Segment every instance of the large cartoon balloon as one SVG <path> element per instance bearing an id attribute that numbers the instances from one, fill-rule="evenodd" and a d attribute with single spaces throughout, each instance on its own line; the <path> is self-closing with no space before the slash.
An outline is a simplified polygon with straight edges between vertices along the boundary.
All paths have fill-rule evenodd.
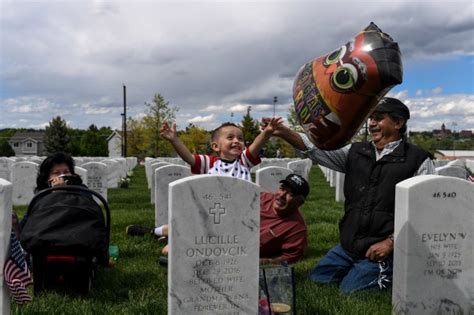
<path id="1" fill-rule="evenodd" d="M 319 57 L 302 66 L 296 76 L 293 89 L 293 97 L 297 116 L 306 133 L 314 144 L 321 149 L 330 150 L 339 148 L 349 141 L 365 121 L 378 102 L 393 86 L 402 82 L 402 67 L 400 50 L 397 43 L 388 35 L 382 32 L 375 24 L 371 24 L 346 44 L 327 55 Z"/>

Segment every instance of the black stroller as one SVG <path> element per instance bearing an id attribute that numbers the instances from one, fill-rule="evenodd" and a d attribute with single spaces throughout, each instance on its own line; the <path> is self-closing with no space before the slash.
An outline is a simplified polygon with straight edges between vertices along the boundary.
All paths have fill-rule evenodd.
<path id="1" fill-rule="evenodd" d="M 27 213 L 27 220 L 22 230 L 21 239 L 22 246 L 32 257 L 34 288 L 35 294 L 44 289 L 63 290 L 86 294 L 90 291 L 99 264 L 107 267 L 109 259 L 108 253 L 110 230 L 110 212 L 107 202 L 100 194 L 81 186 L 72 185 L 45 189 L 37 194 L 30 202 Z M 96 202 L 97 198 L 101 202 L 105 211 L 105 220 L 102 207 Z"/>

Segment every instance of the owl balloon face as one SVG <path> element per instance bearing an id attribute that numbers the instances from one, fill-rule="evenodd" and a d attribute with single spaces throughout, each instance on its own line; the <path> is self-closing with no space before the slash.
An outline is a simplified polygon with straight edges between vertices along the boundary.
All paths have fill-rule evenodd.
<path id="1" fill-rule="evenodd" d="M 326 55 L 317 58 L 303 66 L 296 75 L 293 90 L 295 109 L 299 121 L 314 144 L 320 148 L 329 150 L 336 149 L 344 145 L 357 131 L 380 100 L 388 91 L 391 87 L 402 82 L 402 67 L 400 53 L 398 46 L 391 38 L 380 30 L 375 24 L 371 23 L 365 30 L 358 34 L 346 44 Z"/>

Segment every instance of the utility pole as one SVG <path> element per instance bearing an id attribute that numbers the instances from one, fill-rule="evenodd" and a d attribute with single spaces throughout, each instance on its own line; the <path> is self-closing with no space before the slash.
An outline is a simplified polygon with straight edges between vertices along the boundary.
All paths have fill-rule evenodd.
<path id="1" fill-rule="evenodd" d="M 127 86 L 123 85 L 123 128 L 123 136 L 122 134 L 123 140 L 123 148 L 122 155 L 123 157 L 127 157 L 127 130 L 126 123 L 127 119 L 126 112 L 126 87 Z"/>
<path id="2" fill-rule="evenodd" d="M 276 104 L 278 100 L 277 96 L 274 96 L 273 101 L 273 117 L 275 117 L 275 110 Z"/>

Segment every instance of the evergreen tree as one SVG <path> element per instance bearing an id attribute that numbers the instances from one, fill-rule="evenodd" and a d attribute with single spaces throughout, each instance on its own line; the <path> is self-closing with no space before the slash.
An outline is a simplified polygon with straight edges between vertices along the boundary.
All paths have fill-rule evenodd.
<path id="1" fill-rule="evenodd" d="M 9 144 L 7 140 L 8 139 L 0 139 L 0 156 L 8 157 L 13 156 L 15 156 L 15 153 L 11 146 Z"/>
<path id="2" fill-rule="evenodd" d="M 69 132 L 70 142 L 68 146 L 69 152 L 72 156 L 80 156 L 84 154 L 82 154 L 81 143 L 81 139 L 85 132 L 85 130 L 77 129 L 69 129 Z"/>
<path id="3" fill-rule="evenodd" d="M 253 141 L 260 132 L 259 123 L 251 117 L 250 113 L 251 109 L 251 106 L 248 106 L 246 114 L 243 117 L 241 122 L 243 134 L 244 136 L 245 145 L 248 147 Z"/>
<path id="4" fill-rule="evenodd" d="M 69 129 L 67 126 L 66 121 L 59 116 L 53 118 L 53 119 L 45 129 L 45 146 L 47 154 L 52 154 L 58 152 L 63 152 L 70 153 L 69 143 L 70 143 Z"/>
<path id="5" fill-rule="evenodd" d="M 176 107 L 170 107 L 169 102 L 165 100 L 163 96 L 159 93 L 154 95 L 153 103 L 144 102 L 148 109 L 147 115 L 143 119 L 146 130 L 146 135 L 149 145 L 147 155 L 156 157 L 169 155 L 172 151 L 172 148 L 168 141 L 161 140 L 160 130 L 164 122 L 173 122 L 175 119 L 175 114 L 179 109 Z"/>
<path id="6" fill-rule="evenodd" d="M 81 151 L 82 155 L 87 156 L 108 156 L 108 148 L 106 140 L 101 134 L 98 128 L 93 124 L 84 132 L 81 138 Z"/>

